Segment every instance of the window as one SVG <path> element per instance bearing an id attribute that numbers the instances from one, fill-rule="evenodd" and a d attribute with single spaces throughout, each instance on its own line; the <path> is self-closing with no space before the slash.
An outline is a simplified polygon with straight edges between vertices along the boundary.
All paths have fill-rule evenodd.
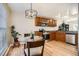
<path id="1" fill-rule="evenodd" d="M 3 4 L 0 3 L 0 55 L 2 55 L 5 50 L 7 46 L 6 33 L 6 10 L 3 5 Z"/>

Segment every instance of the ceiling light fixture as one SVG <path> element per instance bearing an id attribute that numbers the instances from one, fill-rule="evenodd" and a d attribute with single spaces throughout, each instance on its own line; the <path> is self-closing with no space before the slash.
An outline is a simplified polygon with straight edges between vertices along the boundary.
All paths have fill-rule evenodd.
<path id="1" fill-rule="evenodd" d="M 32 3 L 30 3 L 30 9 L 26 10 L 25 11 L 25 17 L 28 18 L 32 18 L 36 17 L 38 12 L 37 11 L 32 9 Z"/>

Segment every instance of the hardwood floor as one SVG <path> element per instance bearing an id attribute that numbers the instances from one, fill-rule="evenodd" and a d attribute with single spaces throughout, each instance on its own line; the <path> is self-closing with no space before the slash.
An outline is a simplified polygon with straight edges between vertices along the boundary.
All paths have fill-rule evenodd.
<path id="1" fill-rule="evenodd" d="M 75 46 L 61 42 L 55 41 L 46 41 L 44 51 L 44 56 L 77 56 L 77 53 L 76 46 Z M 10 49 L 9 54 L 8 52 L 8 56 L 24 56 L 24 48 L 22 44 L 20 47 L 18 47 Z"/>

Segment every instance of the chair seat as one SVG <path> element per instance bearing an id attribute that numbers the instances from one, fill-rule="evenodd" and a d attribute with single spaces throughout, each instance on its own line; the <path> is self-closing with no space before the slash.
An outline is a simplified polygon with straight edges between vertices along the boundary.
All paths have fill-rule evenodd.
<path id="1" fill-rule="evenodd" d="M 41 47 L 31 48 L 30 49 L 30 55 L 33 56 L 40 56 L 41 55 L 42 45 Z M 28 48 L 24 50 L 26 51 L 25 52 L 28 57 Z"/>

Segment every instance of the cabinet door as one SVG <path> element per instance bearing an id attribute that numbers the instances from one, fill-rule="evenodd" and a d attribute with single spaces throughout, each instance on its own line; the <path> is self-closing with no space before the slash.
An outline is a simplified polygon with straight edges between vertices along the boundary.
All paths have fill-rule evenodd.
<path id="1" fill-rule="evenodd" d="M 57 31 L 56 34 L 56 41 L 66 42 L 66 36 L 65 32 L 59 31 Z"/>
<path id="2" fill-rule="evenodd" d="M 53 26 L 53 21 L 54 20 L 50 19 L 48 21 L 48 26 Z"/>
<path id="3" fill-rule="evenodd" d="M 41 32 L 35 31 L 35 35 L 38 36 L 42 36 L 44 34 Z"/>
<path id="4" fill-rule="evenodd" d="M 40 17 L 36 17 L 35 22 L 35 26 L 40 26 L 41 24 L 41 18 Z"/>
<path id="5" fill-rule="evenodd" d="M 55 34 L 56 36 L 55 32 L 56 34 L 55 30 L 54 32 L 50 32 L 50 40 L 55 40 Z"/>
<path id="6" fill-rule="evenodd" d="M 56 20 L 53 20 L 52 22 L 53 24 L 51 25 L 56 26 Z"/>
<path id="7" fill-rule="evenodd" d="M 48 26 L 55 27 L 56 25 L 56 20 L 50 19 L 48 22 Z"/>
<path id="8" fill-rule="evenodd" d="M 76 48 L 78 48 L 78 33 L 76 33 L 75 38 Z"/>

